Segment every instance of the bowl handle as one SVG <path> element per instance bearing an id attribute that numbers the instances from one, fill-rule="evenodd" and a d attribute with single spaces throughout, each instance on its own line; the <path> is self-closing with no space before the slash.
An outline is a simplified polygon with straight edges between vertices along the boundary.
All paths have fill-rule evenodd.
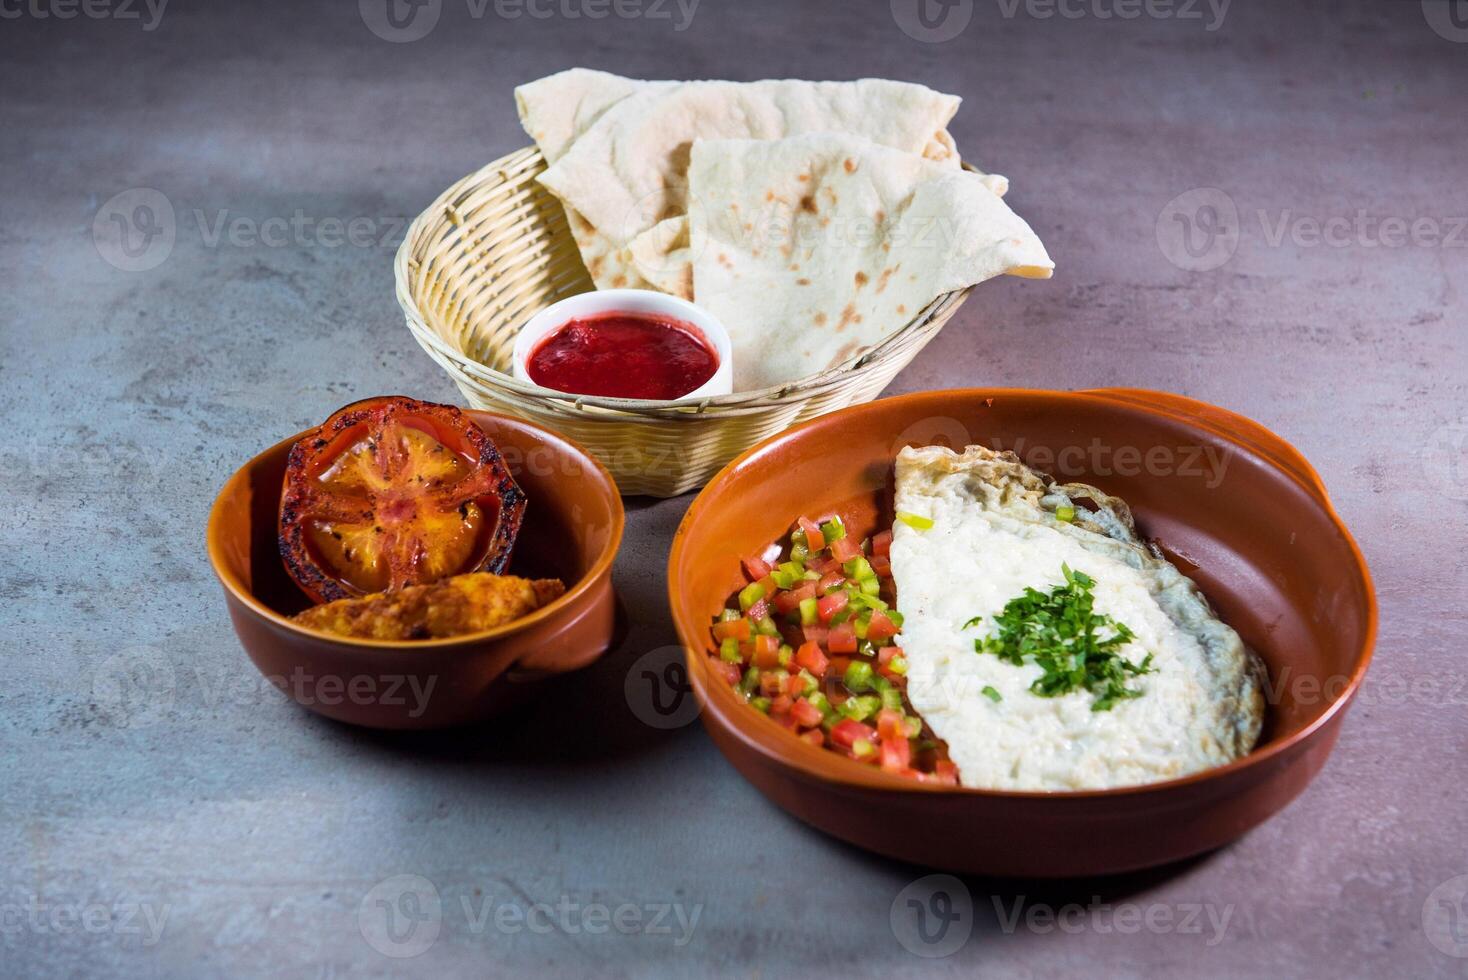
<path id="1" fill-rule="evenodd" d="M 1160 411 L 1225 437 L 1266 458 L 1286 472 L 1323 503 L 1330 506 L 1328 494 L 1317 472 L 1301 453 L 1282 438 L 1256 421 L 1222 408 L 1176 394 L 1145 389 L 1123 388 L 1088 389 L 1081 393 L 1124 404 L 1134 405 L 1153 411 Z"/>

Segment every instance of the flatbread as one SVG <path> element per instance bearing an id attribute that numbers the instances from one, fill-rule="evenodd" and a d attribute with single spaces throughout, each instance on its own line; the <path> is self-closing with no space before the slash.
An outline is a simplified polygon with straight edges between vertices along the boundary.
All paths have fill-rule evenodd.
<path id="1" fill-rule="evenodd" d="M 734 390 L 744 391 L 785 384 L 841 364 L 889 336 L 940 295 L 1005 273 L 1047 279 L 1055 267 L 1038 238 L 978 174 L 848 135 L 823 133 L 778 140 L 700 140 L 693 145 L 688 183 L 693 198 L 705 203 L 690 217 L 695 300 L 727 326 L 735 349 Z"/>
<path id="2" fill-rule="evenodd" d="M 946 128 L 961 100 L 916 84 L 874 79 L 851 82 L 757 81 L 642 82 L 584 69 L 574 69 L 520 87 L 516 92 L 522 123 L 552 165 L 539 179 L 565 205 L 587 268 L 599 288 L 645 284 L 686 297 L 691 274 L 686 245 L 691 231 L 676 221 L 659 229 L 660 224 L 687 215 L 686 168 L 692 141 L 702 138 L 780 138 L 791 134 L 832 130 L 853 132 L 883 144 L 918 153 L 956 168 L 959 158 Z"/>

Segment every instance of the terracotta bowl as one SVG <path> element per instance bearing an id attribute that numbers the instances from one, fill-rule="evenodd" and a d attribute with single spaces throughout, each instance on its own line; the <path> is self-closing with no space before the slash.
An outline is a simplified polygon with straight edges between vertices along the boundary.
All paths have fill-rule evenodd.
<path id="1" fill-rule="evenodd" d="M 929 866 L 969 873 L 1054 877 L 1117 872 L 1171 862 L 1218 847 L 1244 834 L 1297 796 L 1324 764 L 1368 664 L 1377 627 L 1374 590 L 1360 551 L 1334 512 L 1317 475 L 1297 451 L 1257 424 L 1224 410 L 1177 396 L 1129 389 L 1070 393 L 1001 389 L 915 393 L 837 412 L 765 441 L 718 473 L 690 507 L 672 543 L 668 577 L 672 610 L 706 728 L 732 764 L 774 802 L 819 829 L 873 851 Z M 983 791 L 917 784 L 808 745 L 746 705 L 708 668 L 709 622 L 743 578 L 739 562 L 785 534 L 796 515 L 837 512 L 862 536 L 892 524 L 891 461 L 903 445 L 972 444 L 1014 450 L 1031 465 L 1068 480 L 1090 483 L 1131 503 L 1140 529 L 1203 588 L 1219 613 L 1266 662 L 1270 677 L 1266 729 L 1254 753 L 1232 764 L 1176 780 L 1140 787 L 1069 793 Z"/>
<path id="2" fill-rule="evenodd" d="M 242 645 L 261 672 L 307 709 L 341 721 L 377 728 L 414 729 L 443 727 L 482 720 L 530 691 L 536 680 L 582 667 L 605 653 L 612 643 L 617 608 L 609 574 L 623 534 L 624 514 L 618 490 L 610 474 L 578 445 L 529 422 L 478 411 L 468 412 L 499 448 L 529 502 L 509 572 L 529 577 L 559 577 L 569 586 L 565 595 L 521 620 L 493 630 L 440 640 L 393 642 L 338 638 L 298 627 L 288 617 L 311 604 L 286 573 L 277 550 L 276 536 L 282 481 L 289 450 L 302 432 L 254 457 L 225 484 L 211 511 L 207 532 L 208 557 L 223 586 L 227 607 Z"/>

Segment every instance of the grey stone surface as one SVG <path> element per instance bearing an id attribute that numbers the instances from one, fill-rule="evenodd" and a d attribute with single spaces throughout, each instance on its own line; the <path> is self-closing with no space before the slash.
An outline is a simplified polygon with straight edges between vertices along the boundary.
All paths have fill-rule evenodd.
<path id="1" fill-rule="evenodd" d="M 890 975 L 925 968 L 941 975 L 1463 975 L 1468 858 L 1465 572 L 1468 193 L 1463 98 L 1468 50 L 1445 2 L 1232 4 L 1129 5 L 1121 0 L 961 0 L 933 43 L 906 0 L 864 2 L 430 2 L 440 19 L 419 41 L 387 42 L 383 3 L 170 4 L 0 2 L 0 552 L 0 646 L 7 677 L 0 691 L 0 974 L 35 975 L 634 975 Z M 392 295 L 391 255 L 404 222 L 459 176 L 526 142 L 515 121 L 511 85 L 577 63 L 648 77 L 908 77 L 966 97 L 954 131 L 967 156 L 1013 178 L 1012 202 L 1049 244 L 1060 270 L 1051 282 L 989 283 L 892 387 L 1133 385 L 1176 390 L 1258 418 L 1312 458 L 1372 564 L 1383 619 L 1376 664 L 1326 771 L 1295 804 L 1232 847 L 1177 868 L 1098 883 L 968 882 L 977 923 L 950 958 L 919 960 L 895 938 L 888 914 L 900 891 L 927 872 L 866 855 L 799 826 L 738 778 L 697 725 L 666 733 L 640 725 L 622 700 L 623 675 L 640 654 L 673 641 L 663 598 L 664 552 L 688 500 L 633 501 L 616 579 L 634 624 L 627 644 L 509 725 L 415 738 L 353 731 L 306 714 L 264 687 L 236 645 L 202 549 L 203 520 L 215 490 L 244 458 L 359 396 L 396 391 L 452 402 L 458 392 L 408 337 Z M 149 187 L 172 207 L 174 238 L 154 237 L 133 272 L 107 232 L 114 194 Z M 397 875 L 422 875 L 438 893 L 441 913 L 396 945 L 373 931 L 377 898 L 414 911 Z M 595 906 L 672 907 L 671 932 L 598 933 Z M 1237 234 L 1190 258 L 1177 220 L 1234 205 Z M 538 902 L 561 906 L 548 933 L 511 917 Z M 1128 907 L 1085 909 L 1051 928 L 1043 912 L 1074 902 Z M 329 220 L 357 223 L 358 244 L 335 244 Z"/>

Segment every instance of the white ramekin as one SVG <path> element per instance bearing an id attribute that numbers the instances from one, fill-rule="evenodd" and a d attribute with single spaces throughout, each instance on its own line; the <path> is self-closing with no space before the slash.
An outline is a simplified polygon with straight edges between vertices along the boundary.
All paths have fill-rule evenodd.
<path id="1" fill-rule="evenodd" d="M 522 327 L 512 351 L 512 373 L 517 379 L 534 384 L 526 369 L 526 361 L 540 339 L 574 318 L 621 312 L 659 315 L 682 321 L 700 330 L 716 351 L 719 362 L 716 372 L 700 387 L 675 401 L 685 401 L 730 394 L 732 390 L 732 346 L 726 330 L 717 318 L 693 303 L 668 294 L 641 289 L 617 289 L 596 291 L 576 295 L 553 304 L 538 313 Z"/>

